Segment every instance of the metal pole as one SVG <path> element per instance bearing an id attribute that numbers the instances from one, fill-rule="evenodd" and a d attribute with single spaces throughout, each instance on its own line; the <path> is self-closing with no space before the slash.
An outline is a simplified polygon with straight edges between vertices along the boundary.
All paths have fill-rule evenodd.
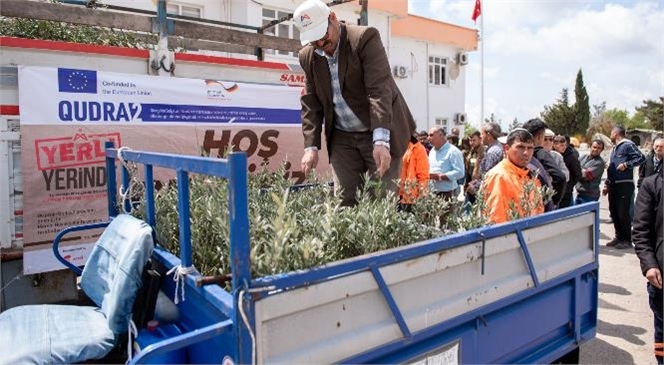
<path id="1" fill-rule="evenodd" d="M 484 60 L 485 50 L 484 46 L 485 42 L 484 25 L 483 21 L 484 17 L 483 2 L 480 2 L 480 8 L 481 28 L 480 32 L 481 52 L 481 121 L 480 125 L 485 124 L 484 97 Z"/>

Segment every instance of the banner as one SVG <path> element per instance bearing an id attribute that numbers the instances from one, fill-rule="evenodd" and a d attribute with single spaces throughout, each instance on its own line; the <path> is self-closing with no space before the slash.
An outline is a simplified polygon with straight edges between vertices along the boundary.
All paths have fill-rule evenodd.
<path id="1" fill-rule="evenodd" d="M 285 163 L 286 175 L 296 183 L 305 181 L 299 166 L 304 151 L 300 119 L 300 87 L 294 87 L 113 73 L 91 70 L 39 67 L 19 67 L 19 96 L 24 194 L 24 273 L 29 274 L 56 270 L 63 267 L 52 255 L 52 241 L 58 231 L 69 226 L 107 220 L 107 216 L 104 142 L 111 140 L 117 146 L 124 146 L 137 150 L 218 157 L 230 149 L 246 152 L 249 158 L 249 172 L 257 171 L 265 162 L 271 171 Z M 69 261 L 79 265 L 84 263 L 93 244 L 99 235 L 100 231 L 75 233 L 65 239 L 60 249 Z M 155 180 L 165 180 L 173 178 L 166 172 L 155 169 Z M 328 164 L 327 160 L 319 162 L 319 172 L 327 173 Z"/>

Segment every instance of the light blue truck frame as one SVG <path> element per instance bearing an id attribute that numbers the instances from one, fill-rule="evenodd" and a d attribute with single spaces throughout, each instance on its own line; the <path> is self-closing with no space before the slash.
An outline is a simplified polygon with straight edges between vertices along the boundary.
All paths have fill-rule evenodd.
<path id="1" fill-rule="evenodd" d="M 247 183 L 247 161 L 244 153 L 231 153 L 227 159 L 219 159 L 123 150 L 122 155 L 126 162 L 144 164 L 147 222 L 155 227 L 153 167 L 173 169 L 177 178 L 180 227 L 180 258 L 158 246 L 152 258 L 166 270 L 179 266 L 192 266 L 191 253 L 188 178 L 191 173 L 228 178 L 232 278 L 230 294 L 217 285 L 196 286 L 197 272 L 184 277 L 186 300 L 177 303 L 179 318 L 174 324 L 181 332 L 143 348 L 130 362 L 134 364 L 168 361 L 169 355 L 178 352 L 189 363 L 283 363 L 287 362 L 394 363 L 549 363 L 578 348 L 581 343 L 594 337 L 597 326 L 599 203 L 590 203 L 511 222 L 452 235 L 306 270 L 259 278 L 251 278 Z M 117 216 L 116 183 L 116 149 L 107 144 L 108 198 L 109 216 Z M 162 292 L 174 300 L 175 284 L 170 276 L 163 281 Z M 122 177 L 126 187 L 130 179 L 124 167 Z"/>

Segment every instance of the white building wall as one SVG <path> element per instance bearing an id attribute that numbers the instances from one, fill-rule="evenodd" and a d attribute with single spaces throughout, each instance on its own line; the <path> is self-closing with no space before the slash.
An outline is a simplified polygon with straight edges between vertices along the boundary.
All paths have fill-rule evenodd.
<path id="1" fill-rule="evenodd" d="M 369 11 L 369 24 L 379 31 L 393 70 L 395 66 L 404 66 L 407 70 L 407 77 L 395 79 L 416 120 L 418 130 L 427 130 L 435 124 L 437 118 L 447 118 L 446 130 L 449 132 L 456 125 L 455 120 L 457 113 L 463 113 L 465 109 L 465 66 L 456 66 L 456 58 L 459 51 L 453 47 L 441 44 L 435 44 L 409 38 L 392 36 L 389 31 L 393 16 L 379 11 Z M 299 2 L 280 0 L 262 0 L 257 2 L 248 0 L 196 0 L 168 1 L 187 5 L 202 6 L 204 18 L 258 27 L 262 25 L 262 7 L 291 13 Z M 447 85 L 442 86 L 428 85 L 428 59 L 429 55 L 448 58 L 447 77 Z M 349 24 L 357 24 L 360 10 L 356 4 L 352 3 L 332 7 L 338 18 Z M 156 10 L 155 0 L 105 0 L 105 4 L 139 8 L 146 10 Z M 298 64 L 297 58 L 283 55 L 265 54 L 265 60 L 294 64 Z M 453 67 L 459 67 L 456 79 L 451 78 Z M 255 58 L 251 55 L 232 55 L 238 58 Z"/>
<path id="2" fill-rule="evenodd" d="M 229 21 L 227 14 L 229 13 L 229 7 L 231 2 L 238 2 L 238 4 L 247 4 L 248 0 L 187 0 L 181 1 L 173 0 L 169 0 L 168 3 L 193 6 L 203 8 L 203 18 L 219 21 Z M 102 3 L 108 5 L 112 5 L 151 11 L 156 11 L 157 9 L 156 5 L 157 1 L 149 0 L 103 0 Z M 246 5 L 237 6 L 238 9 L 242 8 L 246 8 Z"/>
<path id="3" fill-rule="evenodd" d="M 456 59 L 459 52 L 456 48 L 439 44 L 435 44 L 408 38 L 392 36 L 391 40 L 390 57 L 393 73 L 395 67 L 403 66 L 407 70 L 405 78 L 395 77 L 397 84 L 404 95 L 418 126 L 418 130 L 426 130 L 435 125 L 436 119 L 447 119 L 446 129 L 449 133 L 451 128 L 457 126 L 455 120 L 457 113 L 463 113 L 465 109 L 465 66 L 456 65 Z M 446 75 L 447 85 L 429 85 L 429 56 L 443 57 L 448 59 Z M 453 68 L 458 68 L 458 75 L 455 79 L 451 78 L 455 73 Z"/>

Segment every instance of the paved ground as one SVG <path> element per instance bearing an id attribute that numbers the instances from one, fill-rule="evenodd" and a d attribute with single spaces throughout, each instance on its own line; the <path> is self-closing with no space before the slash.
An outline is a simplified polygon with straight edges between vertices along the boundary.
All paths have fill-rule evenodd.
<path id="1" fill-rule="evenodd" d="M 600 275 L 598 325 L 596 338 L 581 347 L 581 364 L 656 364 L 652 351 L 653 341 L 653 316 L 648 304 L 648 297 L 646 291 L 646 280 L 641 273 L 638 259 L 633 250 L 619 250 L 604 246 L 613 237 L 614 231 L 613 226 L 608 220 L 609 216 L 607 199 L 603 197 L 600 201 L 601 210 L 599 267 Z"/>

